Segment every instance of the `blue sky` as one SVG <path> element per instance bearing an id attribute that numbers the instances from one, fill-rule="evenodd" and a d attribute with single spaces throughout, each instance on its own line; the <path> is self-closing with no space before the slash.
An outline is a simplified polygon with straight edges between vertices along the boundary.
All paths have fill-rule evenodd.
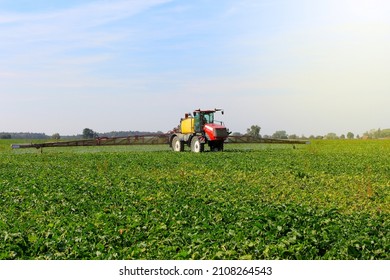
<path id="1" fill-rule="evenodd" d="M 118 130 L 167 131 L 175 127 L 184 113 L 199 108 L 225 108 L 223 120 L 232 131 L 245 132 L 253 123 L 262 126 L 261 134 L 271 134 L 277 130 L 286 130 L 288 134 L 323 135 L 329 132 L 340 134 L 350 131 L 360 134 L 372 128 L 390 128 L 390 122 L 390 10 L 390 2 L 383 0 L 342 0 L 312 1 L 306 0 L 242 1 L 216 0 L 178 1 L 168 0 L 54 1 L 0 0 L 0 131 L 24 131 L 67 134 L 77 134 L 87 127 L 99 132 Z"/>

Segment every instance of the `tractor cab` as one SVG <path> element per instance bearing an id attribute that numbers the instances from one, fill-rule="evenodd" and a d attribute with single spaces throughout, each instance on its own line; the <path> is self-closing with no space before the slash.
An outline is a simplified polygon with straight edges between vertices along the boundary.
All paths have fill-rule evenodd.
<path id="1" fill-rule="evenodd" d="M 218 111 L 221 111 L 223 115 L 223 111 L 221 109 L 209 110 L 202 110 L 198 109 L 200 110 L 196 110 L 193 112 L 194 120 L 195 132 L 199 132 L 198 133 L 202 132 L 205 125 L 208 124 L 213 124 L 214 122 L 214 113 Z"/>
<path id="2" fill-rule="evenodd" d="M 222 122 L 215 121 L 214 116 L 214 112 L 220 111 L 223 115 L 223 111 L 220 109 L 213 110 L 203 110 L 205 111 L 198 110 L 194 111 L 194 129 L 196 133 L 200 133 L 204 136 L 210 141 L 224 141 L 228 137 L 229 133 L 228 131 Z"/>

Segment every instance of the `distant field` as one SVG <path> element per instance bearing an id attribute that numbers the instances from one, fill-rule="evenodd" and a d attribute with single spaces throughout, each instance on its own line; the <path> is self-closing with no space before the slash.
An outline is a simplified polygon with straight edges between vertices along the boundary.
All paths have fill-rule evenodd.
<path id="1" fill-rule="evenodd" d="M 48 148 L 41 153 L 37 149 L 10 150 L 10 144 L 19 140 L 0 140 L 0 259 L 390 259 L 390 140 L 328 140 L 314 141 L 309 145 L 298 145 L 293 150 L 292 145 L 262 144 L 228 144 L 224 152 L 195 154 L 190 152 L 176 153 L 169 150 L 167 146 L 126 146 L 104 147 Z"/>

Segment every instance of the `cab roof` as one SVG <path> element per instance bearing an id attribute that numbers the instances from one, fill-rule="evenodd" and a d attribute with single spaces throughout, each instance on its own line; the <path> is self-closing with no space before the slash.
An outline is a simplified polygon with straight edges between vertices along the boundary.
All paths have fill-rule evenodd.
<path id="1" fill-rule="evenodd" d="M 204 113 L 213 113 L 217 111 L 222 111 L 222 109 L 214 109 L 206 110 L 196 109 L 198 110 L 194 110 L 194 112 L 201 113 L 201 112 Z"/>

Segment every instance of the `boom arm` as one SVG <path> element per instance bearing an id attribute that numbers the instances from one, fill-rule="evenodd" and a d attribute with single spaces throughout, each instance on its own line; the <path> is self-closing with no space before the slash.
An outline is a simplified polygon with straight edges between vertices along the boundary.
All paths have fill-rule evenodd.
<path id="1" fill-rule="evenodd" d="M 38 149 L 46 147 L 65 147 L 88 146 L 104 146 L 127 145 L 147 145 L 168 144 L 170 134 L 157 134 L 153 135 L 142 135 L 138 136 L 116 137 L 110 137 L 112 138 L 105 137 L 92 139 L 76 140 L 60 142 L 31 143 L 29 144 L 12 144 L 11 147 L 13 149 L 30 148 L 36 148 Z M 250 136 L 229 136 L 226 141 L 225 144 L 234 143 L 238 144 L 253 143 L 262 143 L 285 144 L 309 144 L 309 141 L 295 140 L 291 140 L 262 138 L 258 138 Z"/>
<path id="2" fill-rule="evenodd" d="M 38 148 L 36 149 L 47 147 L 63 147 L 86 146 L 103 146 L 126 145 L 139 145 L 162 144 L 167 144 L 169 135 L 167 134 L 157 134 L 155 135 L 142 135 L 138 136 L 116 137 L 104 137 L 92 139 L 74 140 L 71 141 L 57 142 L 33 143 L 29 144 L 12 144 L 11 147 L 13 149 L 28 148 Z"/>

